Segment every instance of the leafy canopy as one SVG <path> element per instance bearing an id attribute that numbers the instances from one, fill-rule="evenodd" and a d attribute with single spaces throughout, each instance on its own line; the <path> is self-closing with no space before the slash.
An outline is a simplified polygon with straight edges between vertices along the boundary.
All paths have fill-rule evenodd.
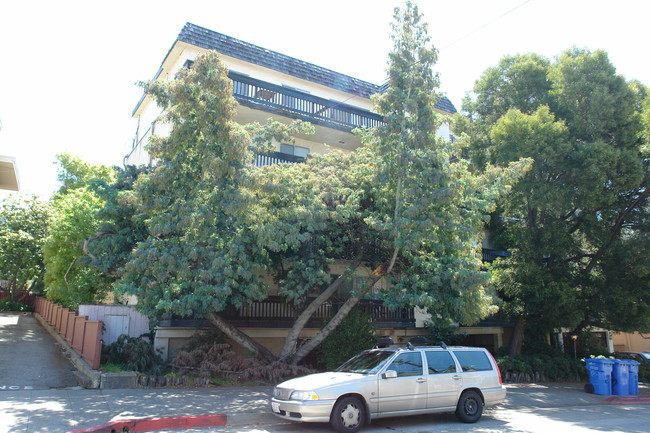
<path id="1" fill-rule="evenodd" d="M 33 196 L 11 195 L 4 199 L 0 207 L 0 271 L 0 279 L 8 284 L 9 297 L 11 301 L 19 301 L 29 291 L 40 292 L 43 287 L 43 278 L 44 268 L 42 248 L 44 239 L 47 233 L 47 221 L 50 210 L 48 204 Z"/>
<path id="2" fill-rule="evenodd" d="M 623 331 L 648 330 L 650 325 L 647 269 L 635 256 L 646 243 L 648 231 L 647 218 L 649 183 L 647 144 L 647 91 L 640 83 L 629 83 L 616 73 L 605 52 L 573 48 L 564 52 L 553 62 L 534 54 L 506 57 L 476 80 L 473 97 L 466 98 L 463 107 L 467 117 L 457 123 L 458 130 L 471 136 L 471 154 L 478 168 L 489 161 L 500 166 L 523 157 L 533 158 L 534 164 L 527 174 L 500 203 L 499 211 L 489 228 L 494 246 L 512 251 L 512 257 L 496 266 L 497 286 L 507 309 L 537 329 L 549 331 L 555 328 L 597 326 Z"/>

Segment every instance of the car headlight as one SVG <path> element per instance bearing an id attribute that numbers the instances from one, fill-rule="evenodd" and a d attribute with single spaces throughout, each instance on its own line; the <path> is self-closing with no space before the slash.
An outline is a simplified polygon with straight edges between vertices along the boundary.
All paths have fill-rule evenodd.
<path id="1" fill-rule="evenodd" d="M 308 401 L 309 400 L 318 400 L 319 398 L 318 396 L 315 392 L 311 391 L 293 391 L 290 398 L 292 400 Z"/>

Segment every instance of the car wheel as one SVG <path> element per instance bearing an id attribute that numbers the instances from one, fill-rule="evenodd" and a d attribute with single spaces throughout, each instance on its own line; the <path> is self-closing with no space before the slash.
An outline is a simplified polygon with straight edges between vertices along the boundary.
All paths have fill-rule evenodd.
<path id="1" fill-rule="evenodd" d="M 458 402 L 455 414 L 460 421 L 467 423 L 475 423 L 480 419 L 483 409 L 483 402 L 479 394 L 474 391 L 466 391 L 461 396 Z"/>
<path id="2" fill-rule="evenodd" d="M 357 397 L 344 397 L 337 401 L 333 409 L 330 419 L 331 426 L 339 433 L 353 433 L 358 431 L 363 426 L 365 419 L 365 406 Z"/>

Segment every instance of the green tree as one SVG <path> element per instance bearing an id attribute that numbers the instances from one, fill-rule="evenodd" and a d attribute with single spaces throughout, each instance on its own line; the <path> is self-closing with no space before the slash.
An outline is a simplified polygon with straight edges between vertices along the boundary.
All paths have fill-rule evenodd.
<path id="1" fill-rule="evenodd" d="M 487 288 L 488 276 L 481 269 L 479 249 L 482 222 L 497 198 L 523 170 L 525 163 L 514 163 L 506 169 L 489 169 L 477 176 L 470 172 L 468 162 L 452 157 L 461 153 L 461 141 L 449 144 L 434 135 L 442 120 L 434 111 L 438 81 L 431 71 L 437 52 L 427 46 L 426 28 L 416 7 L 409 3 L 403 13 L 397 9 L 394 31 L 395 53 L 390 55 L 390 89 L 376 101 L 387 122 L 380 130 L 362 132 L 365 145 L 353 153 L 334 152 L 309 158 L 305 164 L 281 164 L 269 167 L 252 167 L 252 149 L 266 146 L 270 138 L 285 142 L 302 124 L 286 126 L 273 122 L 242 127 L 231 121 L 235 105 L 226 71 L 215 52 L 198 58 L 191 69 L 182 69 L 174 82 L 156 81 L 145 85 L 145 89 L 165 111 L 164 118 L 171 126 L 171 135 L 152 140 L 149 151 L 159 163 L 151 174 L 143 176 L 135 183 L 139 212 L 147 216 L 148 237 L 140 243 L 125 268 L 124 289 L 138 295 L 140 308 L 151 315 L 197 315 L 205 317 L 232 339 L 269 360 L 277 358 L 218 314 L 229 305 L 238 306 L 268 296 L 271 289 L 262 277 L 271 274 L 287 301 L 303 307 L 278 356 L 296 364 L 323 341 L 376 284 L 383 284 L 386 302 L 394 306 L 424 306 L 437 315 L 473 322 L 492 311 L 492 297 Z M 362 265 L 372 272 L 365 284 L 349 293 L 331 319 L 316 336 L 298 348 L 298 337 L 310 318 Z M 329 268 L 335 261 L 348 267 L 337 279 L 331 279 Z"/>
<path id="2" fill-rule="evenodd" d="M 458 130 L 472 136 L 472 157 L 478 166 L 490 161 L 500 166 L 526 156 L 535 161 L 531 170 L 500 203 L 499 212 L 489 225 L 496 246 L 512 251 L 512 257 L 495 265 L 496 284 L 509 312 L 518 319 L 509 350 L 514 355 L 521 352 L 526 325 L 547 331 L 560 327 L 575 328 L 576 333 L 588 326 L 601 326 L 616 330 L 646 330 L 650 322 L 645 267 L 632 256 L 647 240 L 648 170 L 642 119 L 645 88 L 637 83 L 628 83 L 616 73 L 604 52 L 572 49 L 564 53 L 553 63 L 537 55 L 507 57 L 484 73 L 474 86 L 474 98 L 465 100 L 463 109 L 468 116 L 457 124 Z M 629 274 L 623 279 L 618 271 L 621 263 L 629 263 Z M 622 314 L 626 305 L 628 314 Z"/>
<path id="3" fill-rule="evenodd" d="M 133 190 L 135 182 L 140 174 L 146 174 L 152 170 L 148 167 L 127 166 L 122 169 L 117 169 L 116 182 L 109 182 L 102 180 L 93 184 L 92 189 L 103 202 L 103 206 L 98 212 L 96 217 L 99 221 L 99 225 L 95 234 L 87 238 L 84 243 L 84 252 L 90 261 L 90 265 L 103 275 L 106 280 L 113 283 L 120 279 L 124 270 L 124 266 L 129 259 L 132 250 L 136 248 L 137 243 L 145 239 L 148 234 L 143 213 L 139 215 Z"/>
<path id="4" fill-rule="evenodd" d="M 26 295 L 32 292 L 39 293 L 42 289 L 44 268 L 42 247 L 47 231 L 47 222 L 49 211 L 49 205 L 34 196 L 9 195 L 3 202 L 0 208 L 0 268 L 0 280 L 5 281 L 7 285 L 5 289 L 12 301 L 22 301 Z"/>
<path id="5" fill-rule="evenodd" d="M 60 164 L 59 178 L 62 182 L 62 186 L 52 199 L 52 209 L 48 225 L 48 233 L 43 245 L 43 254 L 45 265 L 45 289 L 48 299 L 74 309 L 81 303 L 95 302 L 103 298 L 110 289 L 108 282 L 102 274 L 89 266 L 89 261 L 84 252 L 85 240 L 94 235 L 100 223 L 96 214 L 104 207 L 104 201 L 91 189 L 91 185 L 114 181 L 114 170 L 105 166 L 93 166 L 76 157 L 65 154 L 57 157 Z"/>
<path id="6" fill-rule="evenodd" d="M 115 169 L 104 165 L 93 165 L 80 158 L 67 153 L 56 155 L 59 167 L 57 174 L 57 179 L 60 183 L 59 194 L 64 194 L 68 191 L 85 187 L 94 182 L 101 181 L 112 182 L 115 177 Z"/>

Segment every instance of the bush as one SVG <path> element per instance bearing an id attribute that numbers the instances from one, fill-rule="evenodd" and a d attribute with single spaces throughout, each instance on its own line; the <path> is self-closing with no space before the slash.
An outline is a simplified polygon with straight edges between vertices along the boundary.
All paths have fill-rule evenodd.
<path id="1" fill-rule="evenodd" d="M 360 352 L 373 347 L 375 343 L 376 339 L 370 315 L 360 310 L 353 309 L 334 331 L 332 331 L 324 341 L 317 348 L 318 359 L 323 361 L 325 370 L 332 370 L 338 367 L 343 363 Z"/>
<path id="2" fill-rule="evenodd" d="M 18 302 L 7 299 L 2 299 L 0 302 L 0 311 L 10 311 L 17 312 L 15 311 L 25 312 L 29 312 L 34 311 L 34 307 Z"/>
<path id="3" fill-rule="evenodd" d="M 437 345 L 443 342 L 448 345 L 459 345 L 467 337 L 467 333 L 459 331 L 459 327 L 448 322 L 440 321 L 432 322 L 427 323 L 427 331 L 428 335 L 427 337 L 430 342 Z"/>
<path id="4" fill-rule="evenodd" d="M 101 360 L 102 364 L 107 363 L 115 364 L 123 368 L 124 370 L 155 375 L 163 373 L 165 368 L 165 364 L 161 357 L 154 349 L 151 343 L 141 338 L 132 337 L 125 335 L 120 335 L 115 343 L 103 347 Z"/>
<path id="5" fill-rule="evenodd" d="M 586 379 L 587 374 L 584 362 L 572 358 L 566 355 L 552 356 L 543 354 L 539 355 L 527 355 L 516 357 L 506 356 L 498 358 L 497 362 L 501 370 L 502 375 L 505 381 L 516 382 L 555 381 L 581 381 Z"/>
<path id="6" fill-rule="evenodd" d="M 648 383 L 650 383 L 650 361 L 644 361 L 640 363 L 639 368 L 639 382 Z"/>

